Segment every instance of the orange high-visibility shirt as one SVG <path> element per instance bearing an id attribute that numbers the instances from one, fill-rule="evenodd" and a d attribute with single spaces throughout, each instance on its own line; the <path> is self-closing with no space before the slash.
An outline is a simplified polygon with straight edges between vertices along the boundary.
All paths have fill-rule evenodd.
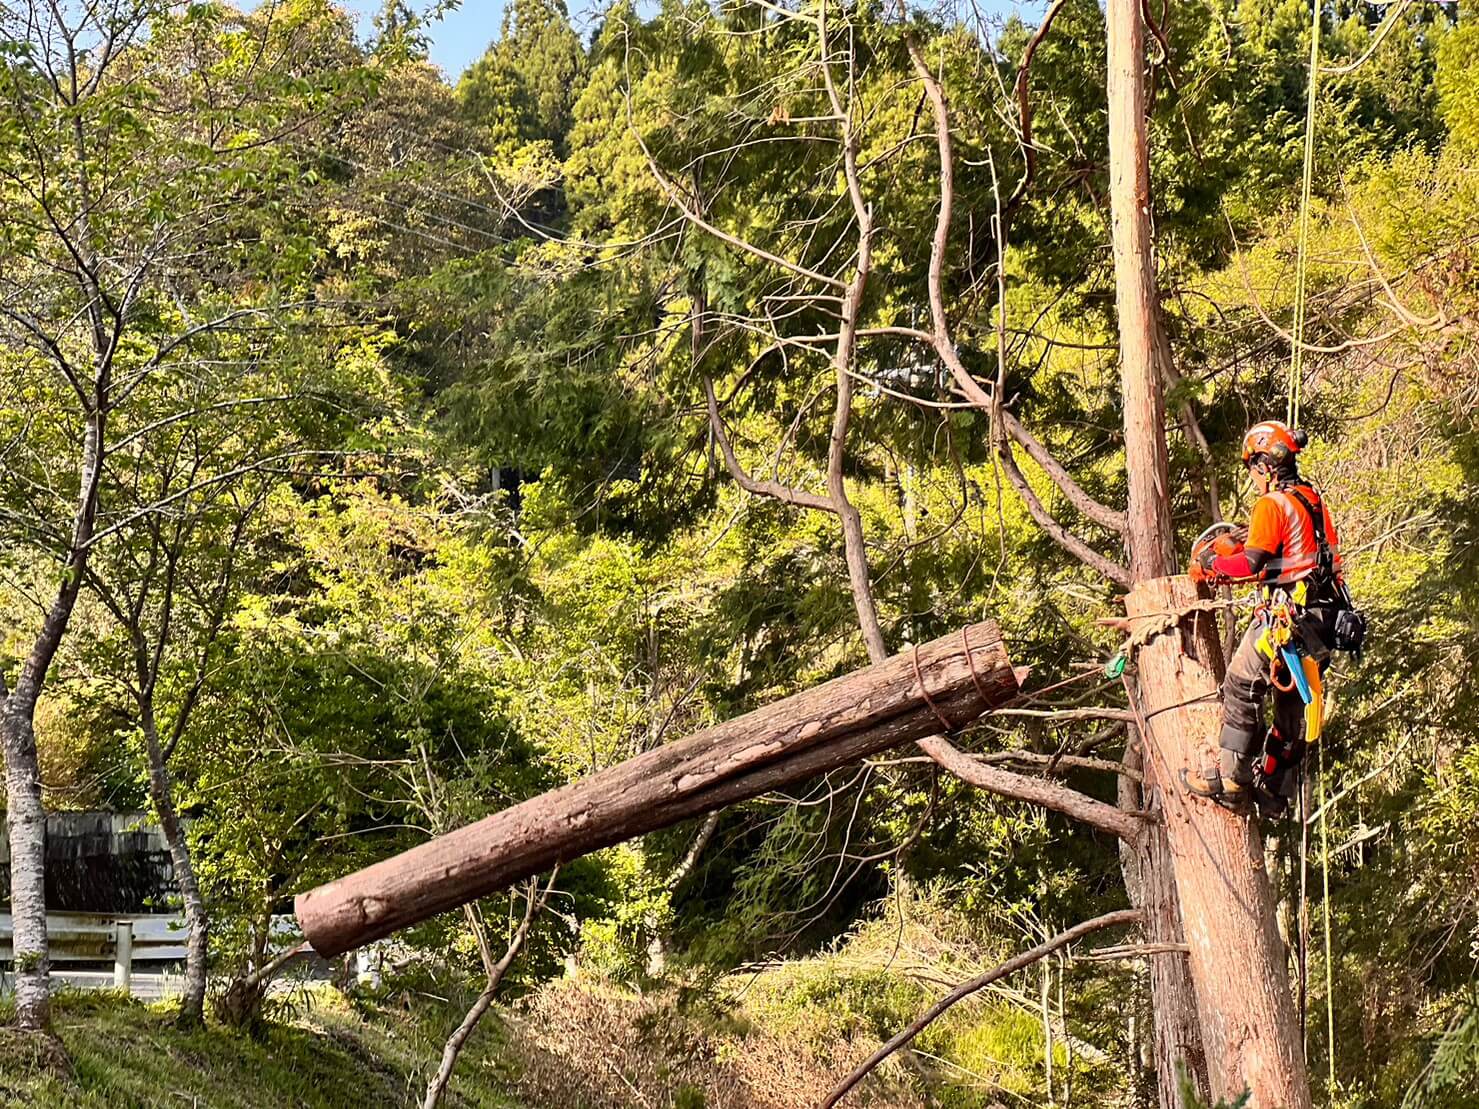
<path id="1" fill-rule="evenodd" d="M 1262 567 L 1261 580 L 1266 584 L 1290 584 L 1310 575 L 1318 566 L 1319 547 L 1310 515 L 1294 496 L 1285 490 L 1276 490 L 1260 497 L 1253 509 L 1246 546 L 1269 552 L 1273 557 Z M 1332 552 L 1335 573 L 1338 578 L 1343 568 L 1338 535 L 1334 521 L 1322 496 L 1313 486 L 1301 483 L 1293 486 L 1322 516 L 1326 540 Z"/>

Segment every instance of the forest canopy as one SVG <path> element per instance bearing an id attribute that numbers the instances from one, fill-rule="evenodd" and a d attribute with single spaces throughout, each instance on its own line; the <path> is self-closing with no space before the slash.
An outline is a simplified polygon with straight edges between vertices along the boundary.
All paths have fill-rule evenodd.
<path id="1" fill-rule="evenodd" d="M 1135 546 L 1112 204 L 1106 12 L 1089 0 L 998 18 L 970 5 L 616 2 L 577 28 L 561 0 L 509 0 L 499 36 L 456 81 L 427 60 L 438 9 L 390 2 L 367 36 L 330 0 L 0 5 L 0 649 L 16 949 L 44 811 L 144 811 L 168 834 L 192 951 L 194 1017 L 261 1028 L 294 895 L 458 826 L 982 619 L 994 620 L 1037 697 L 950 737 L 975 763 L 1059 778 L 1096 802 L 1140 806 L 1132 686 L 1111 672 Z M 1318 1105 L 1479 1106 L 1479 573 L 1479 5 L 1321 2 L 1318 97 L 1307 120 L 1312 7 L 1292 0 L 1143 4 L 1145 111 L 1168 520 L 1179 568 L 1207 523 L 1248 518 L 1241 435 L 1299 398 L 1304 468 L 1338 515 L 1350 589 L 1372 624 L 1363 663 L 1336 662 L 1328 724 L 1309 769 L 1320 819 L 1264 839 Z M 1139 903 L 1120 844 L 1102 829 L 963 781 L 910 747 L 563 864 L 557 874 L 402 933 L 384 990 L 477 996 L 507 940 L 525 941 L 498 995 L 534 1025 L 595 1038 L 633 991 L 687 1031 L 642 1041 L 656 1058 L 746 1020 L 799 1053 L 793 1069 L 682 1072 L 704 1100 L 683 1102 L 656 1068 L 635 1085 L 529 1065 L 520 1095 L 558 1105 L 572 1082 L 597 1104 L 810 1104 L 951 986 L 1077 923 Z M 1050 961 L 960 1007 L 868 1080 L 869 1105 L 1156 1104 L 1146 955 Z M 570 1030 L 561 976 L 591 982 L 589 1027 Z"/>

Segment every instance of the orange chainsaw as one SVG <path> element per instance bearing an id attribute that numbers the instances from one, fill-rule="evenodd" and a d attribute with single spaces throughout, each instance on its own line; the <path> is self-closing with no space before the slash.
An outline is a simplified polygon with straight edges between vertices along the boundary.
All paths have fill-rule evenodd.
<path id="1" fill-rule="evenodd" d="M 1243 550 L 1248 534 L 1247 528 L 1225 521 L 1212 524 L 1201 533 L 1193 545 L 1188 573 L 1194 582 L 1215 582 L 1222 577 L 1213 571 L 1214 560 L 1219 557 L 1233 557 Z"/>

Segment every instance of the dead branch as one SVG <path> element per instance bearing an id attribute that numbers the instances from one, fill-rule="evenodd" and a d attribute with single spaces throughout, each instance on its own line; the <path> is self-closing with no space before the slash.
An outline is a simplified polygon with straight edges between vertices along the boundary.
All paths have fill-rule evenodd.
<path id="1" fill-rule="evenodd" d="M 492 959 L 485 928 L 471 905 L 464 906 L 464 914 L 476 937 L 485 972 L 486 984 L 460 1023 L 446 1041 L 438 1070 L 430 1081 L 421 1109 L 435 1109 L 444 1094 L 464 1045 L 492 1004 L 502 979 L 526 941 L 532 922 L 548 901 L 558 872 L 557 867 L 541 893 L 536 881 L 530 881 L 525 893 L 525 910 L 522 920 L 502 955 L 495 963 Z"/>
<path id="2" fill-rule="evenodd" d="M 1140 823 L 1134 815 L 1053 781 L 1012 772 L 979 761 L 939 736 L 919 741 L 918 745 L 943 768 L 970 784 L 1007 798 L 1032 802 L 1083 822 L 1133 843 L 1141 833 Z"/>
<path id="3" fill-rule="evenodd" d="M 1009 216 L 1023 200 L 1034 179 L 1036 170 L 1036 150 L 1032 135 L 1032 109 L 1029 91 L 1030 68 L 1036 51 L 1050 30 L 1055 19 L 1067 0 L 1054 0 L 1038 27 L 1024 49 L 1014 85 L 1019 112 L 1019 139 L 1025 163 L 1024 173 L 1004 208 L 1004 214 Z"/>
<path id="4" fill-rule="evenodd" d="M 712 380 L 706 376 L 703 380 L 710 425 L 727 470 L 741 488 L 750 493 L 805 508 L 835 513 L 836 508 L 831 499 L 802 489 L 798 489 L 773 480 L 755 478 L 746 471 L 738 460 L 720 412 Z"/>

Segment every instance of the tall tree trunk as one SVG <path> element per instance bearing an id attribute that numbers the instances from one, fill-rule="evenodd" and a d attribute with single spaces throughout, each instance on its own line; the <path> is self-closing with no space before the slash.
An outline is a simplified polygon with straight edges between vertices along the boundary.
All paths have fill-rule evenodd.
<path id="1" fill-rule="evenodd" d="M 1195 995 L 1212 1095 L 1232 1099 L 1250 1089 L 1253 1109 L 1305 1109 L 1311 1104 L 1304 1057 L 1257 826 L 1214 807 L 1189 801 L 1176 781 L 1178 771 L 1210 760 L 1220 719 L 1217 697 L 1222 658 L 1213 621 L 1204 615 L 1194 626 L 1154 637 L 1137 655 L 1138 702 L 1147 722 L 1146 780 L 1159 793 Z M 1130 619 L 1161 620 L 1198 599 L 1189 579 L 1163 577 L 1175 570 L 1167 456 L 1162 368 L 1157 359 L 1161 335 L 1155 279 L 1146 126 L 1143 29 L 1139 0 L 1107 0 L 1108 80 L 1111 195 L 1129 502 L 1129 562 L 1136 584 L 1126 603 Z M 1167 880 L 1164 861 L 1153 848 L 1145 857 L 1144 886 L 1152 890 Z"/>
<path id="2" fill-rule="evenodd" d="M 1127 457 L 1129 561 L 1132 578 L 1138 581 L 1174 573 L 1175 559 L 1170 507 L 1164 397 L 1157 358 L 1160 333 L 1155 275 L 1146 125 L 1145 52 L 1139 0 L 1107 0 L 1110 176 L 1117 311 L 1120 336 L 1122 395 Z"/>
<path id="3" fill-rule="evenodd" d="M 1159 320 L 1150 211 L 1151 201 L 1145 121 L 1144 40 L 1138 0 L 1107 0 L 1111 196 L 1128 486 L 1128 555 L 1132 578 L 1142 580 L 1172 573 L 1175 563 L 1170 506 L 1163 375 L 1169 368 L 1169 350 Z M 1156 955 L 1151 958 L 1151 982 L 1158 1102 L 1162 1109 L 1177 1109 L 1181 1101 L 1178 1072 L 1183 1069 L 1200 1095 L 1208 1092 L 1207 1064 L 1188 959 L 1178 953 Z M 1146 930 L 1149 943 L 1183 943 L 1182 909 L 1173 877 L 1170 845 L 1164 826 L 1150 826 L 1139 844 L 1122 852 L 1134 903 L 1146 911 Z M 1154 807 L 1156 793 L 1166 790 L 1156 759 L 1142 757 L 1142 807 Z"/>
<path id="4" fill-rule="evenodd" d="M 1147 761 L 1155 766 L 1171 852 L 1212 1095 L 1231 1100 L 1251 1090 L 1251 1109 L 1309 1109 L 1312 1105 L 1299 1023 L 1290 989 L 1288 968 L 1257 822 L 1187 796 L 1183 790 L 1166 785 L 1182 767 L 1198 768 L 1213 760 L 1221 715 L 1218 700 L 1222 656 L 1214 620 L 1204 612 L 1151 639 L 1139 652 L 1139 708 L 1148 723 Z M 1132 622 L 1165 620 L 1164 614 L 1183 611 L 1198 599 L 1193 585 L 1185 576 L 1138 583 L 1126 602 Z"/>
<path id="5" fill-rule="evenodd" d="M 1174 950 L 1149 956 L 1154 1065 L 1159 1109 L 1182 1109 L 1178 1075 L 1184 1072 L 1198 1096 L 1205 1099 L 1210 1090 L 1194 987 L 1186 955 Z M 1149 945 L 1181 945 L 1185 940 L 1168 836 L 1163 822 L 1148 823 L 1138 842 L 1121 841 L 1121 863 L 1130 902 L 1143 911 L 1145 936 Z M 1145 739 L 1132 730 L 1125 765 L 1140 772 L 1145 782 L 1140 787 L 1128 776 L 1120 777 L 1121 808 L 1155 810 L 1157 793 L 1165 787 L 1153 773 L 1158 760 L 1144 758 Z"/>
<path id="6" fill-rule="evenodd" d="M 50 1026 L 49 987 L 49 958 L 44 890 L 45 879 L 46 819 L 41 797 L 32 720 L 34 705 L 24 707 L 13 694 L 5 707 L 2 721 L 6 770 L 7 805 L 6 822 L 11 864 L 10 906 L 13 925 L 13 951 L 17 1026 L 28 1031 L 47 1031 Z"/>
<path id="7" fill-rule="evenodd" d="M 208 935 L 209 918 L 194 870 L 188 843 L 173 797 L 173 785 L 159 735 L 151 696 L 145 695 L 141 709 L 142 722 L 149 762 L 149 783 L 150 793 L 169 851 L 176 880 L 179 886 L 187 931 L 187 953 L 184 988 L 177 1022 L 184 1027 L 198 1026 L 202 1022 L 207 980 Z"/>

